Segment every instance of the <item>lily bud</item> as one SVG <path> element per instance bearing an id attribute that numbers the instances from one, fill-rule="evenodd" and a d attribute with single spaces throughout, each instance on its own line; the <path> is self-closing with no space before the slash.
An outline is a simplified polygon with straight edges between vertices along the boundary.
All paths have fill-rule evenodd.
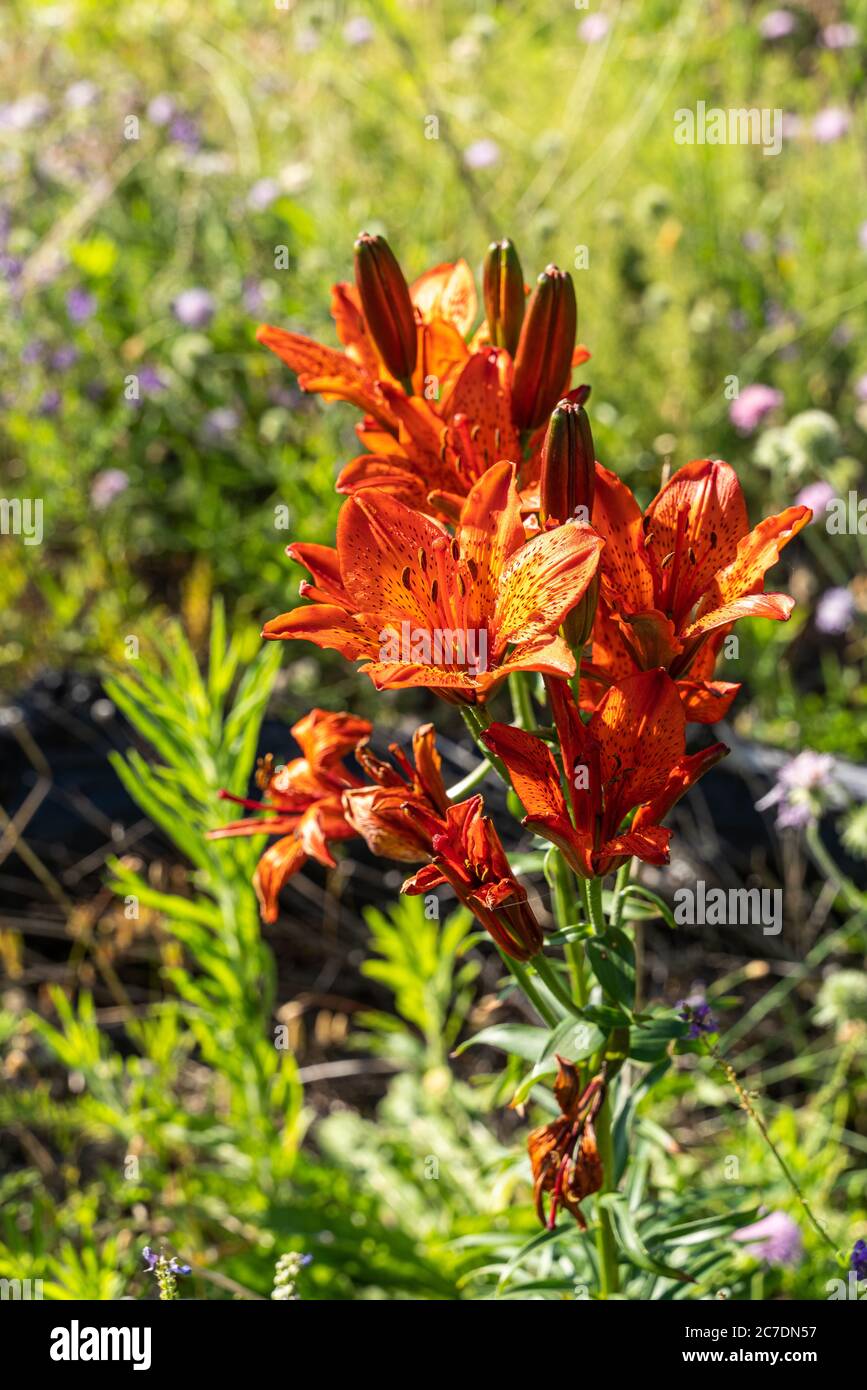
<path id="1" fill-rule="evenodd" d="M 506 349 L 513 357 L 518 344 L 525 308 L 525 299 L 523 275 L 516 249 L 509 239 L 490 243 L 483 267 L 483 291 L 487 323 L 492 344 Z"/>
<path id="2" fill-rule="evenodd" d="M 550 264 L 539 278 L 528 307 L 515 357 L 515 366 L 512 390 L 512 414 L 515 425 L 520 430 L 536 428 L 543 423 L 567 385 L 575 342 L 577 323 L 577 310 L 574 289 L 570 275 Z"/>
<path id="3" fill-rule="evenodd" d="M 542 449 L 540 484 L 540 521 L 543 526 L 550 520 L 562 524 L 573 519 L 591 522 L 595 485 L 595 451 L 588 417 L 582 405 L 568 400 L 561 400 L 552 414 Z M 564 637 L 572 648 L 582 648 L 589 638 L 595 616 L 599 591 L 599 577 L 597 572 L 581 600 L 567 616 L 563 626 Z"/>
<path id="4" fill-rule="evenodd" d="M 399 381 L 408 383 L 416 366 L 417 352 L 417 337 L 415 315 L 406 280 L 394 255 L 385 239 L 381 236 L 362 233 L 355 242 L 355 278 L 367 327 L 386 368 Z"/>
<path id="5" fill-rule="evenodd" d="M 562 524 L 571 519 L 591 520 L 595 485 L 595 468 L 594 445 L 588 417 L 582 405 L 564 399 L 559 402 L 551 415 L 542 450 L 540 482 L 540 520 L 543 526 L 550 519 Z"/>

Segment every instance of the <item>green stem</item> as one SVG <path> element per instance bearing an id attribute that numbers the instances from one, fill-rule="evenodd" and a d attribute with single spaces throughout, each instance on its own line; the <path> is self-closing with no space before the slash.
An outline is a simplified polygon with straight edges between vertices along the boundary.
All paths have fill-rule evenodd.
<path id="1" fill-rule="evenodd" d="M 573 889 L 573 880 L 568 866 L 562 855 L 555 850 L 553 882 L 555 917 L 559 928 L 563 929 L 573 924 L 577 913 L 577 906 Z M 579 940 L 564 943 L 564 952 L 572 986 L 573 999 L 581 1008 L 587 1004 L 589 996 L 585 972 L 585 955 L 583 945 Z"/>
<path id="2" fill-rule="evenodd" d="M 620 868 L 617 872 L 614 891 L 614 899 L 611 917 L 611 924 L 614 928 L 620 926 L 625 905 L 625 891 L 629 885 L 633 862 L 631 857 Z"/>
<path id="3" fill-rule="evenodd" d="M 450 801 L 457 802 L 463 799 L 473 788 L 479 784 L 493 771 L 489 760 L 485 760 L 480 763 L 462 779 L 447 790 L 447 795 Z"/>
<path id="4" fill-rule="evenodd" d="M 742 1085 L 731 1064 L 721 1056 L 717 1048 L 712 1046 L 707 1049 L 709 1054 L 720 1068 L 737 1095 L 740 1106 L 756 1126 L 769 1150 L 774 1157 L 813 1228 L 834 1253 L 835 1258 L 839 1258 L 839 1253 L 832 1240 L 813 1213 L 797 1181 L 771 1138 L 763 1119 L 753 1104 L 749 1095 Z"/>
<path id="5" fill-rule="evenodd" d="M 842 894 L 847 905 L 852 911 L 857 912 L 864 908 L 867 899 L 867 895 L 861 895 L 855 885 L 841 871 L 823 844 L 817 823 L 813 823 L 808 826 L 806 833 L 807 844 L 817 865 L 830 882 L 834 883 Z"/>
<path id="6" fill-rule="evenodd" d="M 539 951 L 532 959 L 532 965 L 549 990 L 569 1014 L 578 1015 L 579 1011 L 569 992 L 565 987 L 556 970 L 546 957 L 543 951 Z"/>
<path id="7" fill-rule="evenodd" d="M 619 1292 L 619 1274 L 617 1256 L 617 1247 L 613 1229 L 611 1213 L 597 1202 L 597 1214 L 598 1226 L 596 1240 L 600 1271 L 600 1296 L 606 1299 Z M 613 1190 L 614 1157 L 611 1127 L 610 1099 L 607 1095 L 598 1114 L 596 1124 L 597 1147 L 603 1170 L 603 1179 L 600 1195 Z"/>
<path id="8" fill-rule="evenodd" d="M 533 1007 L 547 1026 L 553 1028 L 557 1026 L 558 1020 L 555 1013 L 542 998 L 531 979 L 527 967 L 523 963 L 519 962 L 497 947 L 502 960 Z"/>
<path id="9" fill-rule="evenodd" d="M 535 726 L 536 721 L 533 709 L 529 675 L 524 672 L 518 671 L 510 674 L 508 680 L 515 721 L 522 730 L 532 730 Z"/>
<path id="10" fill-rule="evenodd" d="M 469 732 L 479 750 L 490 766 L 496 771 L 507 787 L 511 787 L 511 779 L 505 766 L 499 758 L 482 742 L 481 735 L 491 721 L 489 716 L 480 714 L 478 706 L 461 705 L 461 712 Z"/>
<path id="11" fill-rule="evenodd" d="M 597 877 L 585 881 L 586 903 L 588 918 L 596 935 L 604 935 L 606 927 L 603 903 L 602 879 Z"/>

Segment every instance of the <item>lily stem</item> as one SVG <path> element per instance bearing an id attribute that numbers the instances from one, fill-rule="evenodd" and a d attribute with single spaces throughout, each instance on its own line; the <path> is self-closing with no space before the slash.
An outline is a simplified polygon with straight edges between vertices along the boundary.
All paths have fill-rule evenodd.
<path id="1" fill-rule="evenodd" d="M 619 1292 L 619 1275 L 616 1244 L 611 1214 L 605 1207 L 597 1202 L 597 1213 L 598 1225 L 596 1239 L 600 1270 L 600 1296 L 605 1300 Z M 597 1147 L 603 1170 L 603 1180 L 600 1195 L 613 1190 L 614 1153 L 611 1126 L 610 1098 L 606 1096 L 597 1116 L 596 1127 Z"/>
<path id="2" fill-rule="evenodd" d="M 490 766 L 496 771 L 507 787 L 511 787 L 511 782 L 508 771 L 502 761 L 483 742 L 481 736 L 490 722 L 490 717 L 481 714 L 477 706 L 461 705 L 461 712 L 467 728 L 477 747 Z"/>
<path id="3" fill-rule="evenodd" d="M 553 886 L 555 915 L 559 929 L 563 929 L 574 924 L 577 908 L 572 877 L 568 866 L 561 853 L 555 853 L 554 860 Z M 585 953 L 580 940 L 565 943 L 564 952 L 571 981 L 573 998 L 578 1007 L 585 1007 L 589 997 L 585 974 Z"/>
<path id="4" fill-rule="evenodd" d="M 498 947 L 499 954 L 520 988 L 539 1016 L 548 1027 L 553 1028 L 557 1026 L 558 1020 L 554 1012 L 541 996 L 535 986 L 525 965 L 519 962 Z"/>
<path id="5" fill-rule="evenodd" d="M 524 730 L 532 730 L 535 726 L 536 721 L 534 712 L 530 687 L 530 678 L 526 672 L 516 671 L 508 675 L 509 687 L 515 721 Z"/>

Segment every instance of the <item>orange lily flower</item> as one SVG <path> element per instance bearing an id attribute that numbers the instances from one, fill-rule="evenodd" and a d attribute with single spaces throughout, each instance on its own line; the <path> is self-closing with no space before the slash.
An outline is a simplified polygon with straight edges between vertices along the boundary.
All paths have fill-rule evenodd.
<path id="1" fill-rule="evenodd" d="M 432 853 L 431 834 L 408 814 L 407 806 L 422 807 L 444 825 L 449 803 L 441 771 L 441 760 L 435 746 L 434 726 L 428 723 L 416 730 L 413 739 L 413 765 L 396 743 L 389 744 L 389 751 L 398 769 L 377 758 L 363 742 L 355 751 L 356 758 L 374 785 L 353 788 L 343 793 L 343 806 L 347 822 L 365 841 L 373 854 L 401 861 L 417 861 L 429 858 Z"/>
<path id="2" fill-rule="evenodd" d="M 561 1204 L 574 1218 L 582 1230 L 586 1230 L 586 1222 L 580 1209 L 581 1199 L 601 1189 L 604 1176 L 603 1165 L 598 1151 L 593 1122 L 604 1100 L 605 1082 L 603 1074 L 597 1074 L 583 1090 L 576 1065 L 557 1054 L 559 1069 L 553 1090 L 562 1117 L 531 1131 L 527 1143 L 533 1175 L 536 1211 L 542 1225 L 554 1229 L 558 1208 Z M 550 1212 L 546 1220 L 544 1208 L 544 1192 L 552 1193 Z"/>
<path id="3" fill-rule="evenodd" d="M 568 683 L 561 680 L 546 681 L 562 754 L 564 778 L 569 788 L 569 803 L 563 791 L 557 765 L 549 746 L 534 735 L 501 723 L 492 723 L 482 736 L 487 746 L 506 763 L 515 790 L 528 813 L 523 823 L 558 846 L 577 874 L 583 878 L 602 877 L 620 867 L 632 855 L 659 866 L 668 862 L 671 831 L 659 822 L 693 783 L 729 751 L 721 742 L 690 756 L 685 753 L 685 713 L 675 684 L 662 669 L 632 675 L 606 691 L 588 724 L 584 724 Z M 624 823 L 634 810 L 635 815 L 627 829 Z"/>
<path id="4" fill-rule="evenodd" d="M 336 864 L 329 843 L 352 836 L 356 831 L 346 822 L 341 797 L 345 790 L 362 784 L 344 765 L 343 758 L 372 733 L 371 723 L 346 713 L 333 713 L 314 708 L 290 729 L 303 755 L 276 769 L 272 754 L 260 762 L 256 780 L 266 799 L 257 802 L 222 792 L 222 798 L 265 813 L 263 817 L 240 820 L 217 828 L 207 834 L 210 839 L 266 833 L 281 836 L 261 857 L 253 881 L 264 922 L 272 923 L 277 920 L 279 892 L 287 880 L 311 857 L 331 868 Z"/>
<path id="5" fill-rule="evenodd" d="M 541 929 L 528 903 L 526 890 L 515 878 L 498 835 L 490 819 L 484 815 L 482 797 L 477 795 L 464 802 L 448 807 L 444 824 L 418 804 L 408 805 L 407 812 L 431 838 L 434 859 L 404 883 L 402 891 L 411 895 L 426 893 L 446 882 L 451 885 L 460 901 L 471 910 L 502 951 L 518 961 L 527 961 L 541 949 L 543 938 Z"/>
<path id="6" fill-rule="evenodd" d="M 222 793 L 222 797 L 266 814 L 228 824 L 209 832 L 210 839 L 267 833 L 281 837 L 262 854 L 253 879 L 263 920 L 271 924 L 277 919 L 279 892 L 310 856 L 330 868 L 337 864 L 330 847 L 333 842 L 361 835 L 375 854 L 403 861 L 424 861 L 433 853 L 430 835 L 403 808 L 415 807 L 435 817 L 442 828 L 448 803 L 432 724 L 419 727 L 413 738 L 414 766 L 394 743 L 389 747 L 400 772 L 369 751 L 370 722 L 344 713 L 337 714 L 315 709 L 293 726 L 291 731 L 303 754 L 275 771 L 272 755 L 261 761 L 256 779 L 267 800 L 258 802 Z M 350 751 L 374 785 L 369 786 L 346 768 L 343 759 Z"/>
<path id="7" fill-rule="evenodd" d="M 697 460 L 682 467 L 664 486 L 643 515 L 632 493 L 612 472 L 597 463 L 593 524 L 607 542 L 600 565 L 601 595 L 598 612 L 586 695 L 593 704 L 604 686 L 638 670 L 665 667 L 676 681 L 690 721 L 710 723 L 724 716 L 741 686 L 711 680 L 716 656 L 735 619 L 748 616 L 787 620 L 795 601 L 786 595 L 763 592 L 764 573 L 778 561 L 782 548 L 809 522 L 810 508 L 793 505 L 750 530 L 744 497 L 735 471 L 723 461 Z"/>
<path id="8" fill-rule="evenodd" d="M 267 622 L 262 633 L 267 639 L 305 639 L 367 662 L 362 668 L 378 689 L 424 686 L 455 703 L 484 703 L 512 670 L 527 670 L 571 677 L 575 668 L 573 654 L 557 632 L 567 613 L 580 601 L 596 571 L 602 541 L 587 524 L 571 522 L 525 540 L 513 464 L 503 462 L 488 470 L 469 492 L 453 537 L 442 525 L 385 493 L 363 492 L 347 500 L 339 516 L 336 549 L 313 545 L 291 545 L 286 553 L 309 569 L 314 583 L 303 583 L 300 592 L 316 601 Z"/>

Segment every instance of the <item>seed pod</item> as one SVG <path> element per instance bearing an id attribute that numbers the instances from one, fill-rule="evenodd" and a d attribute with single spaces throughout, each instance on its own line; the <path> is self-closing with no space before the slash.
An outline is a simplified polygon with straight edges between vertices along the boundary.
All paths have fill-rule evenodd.
<path id="1" fill-rule="evenodd" d="M 537 428 L 544 421 L 567 386 L 576 335 L 577 311 L 574 289 L 570 275 L 550 264 L 538 279 L 525 316 L 516 353 L 512 393 L 512 416 L 516 427 L 521 430 Z"/>
<path id="2" fill-rule="evenodd" d="M 483 291 L 487 323 L 492 344 L 504 348 L 514 357 L 518 343 L 525 310 L 525 299 L 523 275 L 516 249 L 509 239 L 490 243 L 483 267 Z"/>
<path id="3" fill-rule="evenodd" d="M 386 368 L 398 380 L 404 383 L 411 378 L 416 365 L 417 343 L 415 315 L 407 284 L 399 265 L 386 240 L 381 236 L 362 233 L 355 242 L 355 278 L 367 327 Z"/>

